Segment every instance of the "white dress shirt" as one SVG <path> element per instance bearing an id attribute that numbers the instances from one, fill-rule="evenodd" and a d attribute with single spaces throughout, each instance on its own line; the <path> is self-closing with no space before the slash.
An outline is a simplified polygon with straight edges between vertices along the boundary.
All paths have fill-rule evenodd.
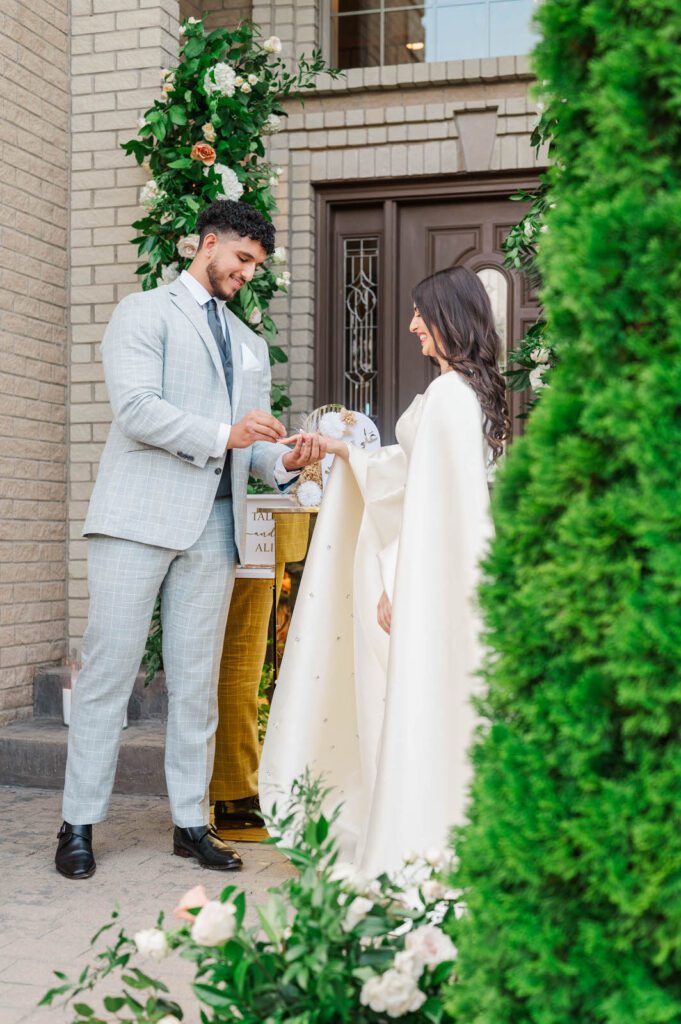
<path id="1" fill-rule="evenodd" d="M 231 346 L 231 337 L 225 311 L 226 300 L 211 295 L 197 279 L 186 270 L 183 270 L 180 275 L 180 279 L 202 310 L 207 322 L 208 318 L 207 303 L 214 298 L 217 305 L 218 315 L 220 319 L 225 336 Z M 220 457 L 226 449 L 231 429 L 231 424 L 220 423 L 214 448 L 211 452 L 211 457 Z M 279 487 L 287 484 L 298 475 L 299 471 L 287 471 L 283 464 L 283 455 L 277 462 L 274 469 L 274 476 Z"/>

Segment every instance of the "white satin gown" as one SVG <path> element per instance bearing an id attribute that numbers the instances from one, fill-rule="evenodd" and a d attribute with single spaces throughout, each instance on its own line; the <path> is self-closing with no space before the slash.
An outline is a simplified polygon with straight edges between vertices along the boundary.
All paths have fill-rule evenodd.
<path id="1" fill-rule="evenodd" d="M 480 405 L 472 388 L 454 371 L 439 376 L 400 418 L 396 430 L 398 444 L 370 453 L 352 447 L 349 464 L 337 457 L 329 479 L 305 567 L 279 675 L 260 766 L 260 795 L 263 808 L 286 805 L 292 782 L 308 767 L 334 788 L 329 804 L 344 804 L 337 828 L 342 857 L 372 874 L 399 869 L 407 852 L 445 846 L 451 826 L 464 822 L 470 773 L 467 755 L 477 720 L 470 699 L 482 686 L 476 674 L 481 662 L 480 624 L 475 594 L 480 575 L 479 564 L 491 535 L 487 474 L 488 454 Z M 384 588 L 393 603 L 390 638 L 377 625 L 377 604 Z"/>

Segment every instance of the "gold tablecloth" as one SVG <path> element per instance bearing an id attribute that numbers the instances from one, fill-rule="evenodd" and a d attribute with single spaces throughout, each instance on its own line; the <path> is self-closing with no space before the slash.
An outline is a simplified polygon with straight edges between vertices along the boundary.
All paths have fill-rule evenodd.
<path id="1" fill-rule="evenodd" d="M 258 769 L 260 750 L 258 738 L 258 691 L 265 658 L 274 587 L 278 604 L 286 563 L 302 561 L 307 553 L 311 513 L 297 512 L 293 514 L 275 512 L 275 579 L 236 578 L 226 629 L 218 688 L 219 721 L 217 730 L 214 768 L 210 788 L 210 802 L 236 800 L 255 795 L 258 790 Z"/>

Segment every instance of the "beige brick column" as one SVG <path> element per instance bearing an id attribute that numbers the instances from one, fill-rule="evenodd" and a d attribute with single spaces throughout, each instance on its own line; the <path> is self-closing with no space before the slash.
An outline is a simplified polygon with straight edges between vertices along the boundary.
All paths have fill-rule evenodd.
<path id="1" fill-rule="evenodd" d="M 277 231 L 277 244 L 287 247 L 292 281 L 288 294 L 275 297 L 270 308 L 280 332 L 278 341 L 287 351 L 289 362 L 274 368 L 276 379 L 287 381 L 293 405 L 290 414 L 290 426 L 299 427 L 302 415 L 312 409 L 314 367 L 313 362 L 314 286 L 316 271 L 313 203 L 314 195 L 309 168 L 289 153 L 288 132 L 271 138 L 267 155 L 274 165 L 283 167 L 283 172 L 275 192 L 280 214 L 274 220 Z M 291 70 L 297 58 L 304 53 L 308 55 L 321 44 L 321 5 L 319 0 L 253 0 L 253 20 L 260 28 L 265 39 L 273 33 L 282 40 L 282 55 Z M 285 105 L 294 114 L 303 109 L 296 100 Z"/>
<path id="2" fill-rule="evenodd" d="M 33 674 L 39 665 L 60 659 L 64 653 L 66 599 L 66 318 L 68 195 L 69 24 L 67 0 L 33 0 L 4 4 L 0 30 L 0 92 L 3 100 L 0 116 L 0 454 L 0 725 L 31 714 Z"/>
<path id="3" fill-rule="evenodd" d="M 69 492 L 69 636 L 75 644 L 83 634 L 87 614 L 86 543 L 79 537 L 110 418 L 103 377 L 99 346 L 106 324 L 118 300 L 139 287 L 135 274 L 136 252 L 130 241 L 134 234 L 130 224 L 139 217 L 138 193 L 147 176 L 119 147 L 135 133 L 138 118 L 160 93 L 159 69 L 178 59 L 178 0 L 72 0 L 72 117 L 71 316 Z"/>

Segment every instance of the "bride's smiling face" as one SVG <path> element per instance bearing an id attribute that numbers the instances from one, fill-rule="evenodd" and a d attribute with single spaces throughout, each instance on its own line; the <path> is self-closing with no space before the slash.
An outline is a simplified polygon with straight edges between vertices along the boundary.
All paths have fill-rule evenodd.
<path id="1" fill-rule="evenodd" d="M 437 358 L 437 352 L 435 342 L 432 335 L 429 331 L 417 307 L 414 305 L 414 313 L 410 325 L 409 330 L 419 338 L 421 345 L 422 354 L 426 357 Z"/>

